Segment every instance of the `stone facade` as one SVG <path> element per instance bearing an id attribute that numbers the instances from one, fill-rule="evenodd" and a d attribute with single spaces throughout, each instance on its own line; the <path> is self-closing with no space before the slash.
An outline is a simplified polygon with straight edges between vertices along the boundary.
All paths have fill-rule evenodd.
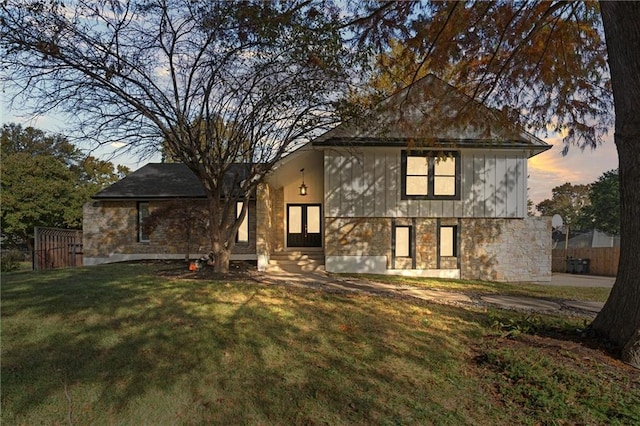
<path id="1" fill-rule="evenodd" d="M 187 239 L 183 228 L 161 223 L 151 231 L 147 243 L 138 240 L 138 201 L 89 201 L 84 206 L 83 230 L 84 262 L 88 265 L 126 260 L 147 259 L 184 259 L 187 253 Z M 256 251 L 256 203 L 252 200 L 249 205 L 249 243 L 236 243 L 231 258 L 254 259 Z M 189 243 L 189 254 L 192 259 L 207 253 L 212 245 L 205 229 L 191 236 Z M 170 201 L 149 201 L 149 213 L 166 205 Z"/>
<path id="2" fill-rule="evenodd" d="M 549 282 L 551 278 L 551 223 L 548 217 L 528 217 L 524 219 L 465 219 L 461 231 L 461 278 L 466 279 L 473 279 L 504 282 Z"/>
<path id="3" fill-rule="evenodd" d="M 415 272 L 419 276 L 421 271 L 448 271 L 459 270 L 460 278 L 507 282 L 546 282 L 551 280 L 551 231 L 549 219 L 532 217 L 523 219 L 468 219 L 446 218 L 442 219 L 420 218 L 325 218 L 325 256 L 338 262 L 353 259 L 359 269 L 370 258 L 372 267 L 377 267 L 376 259 L 386 259 L 386 273 L 393 271 Z M 415 226 L 415 269 L 411 258 L 392 258 L 392 228 L 394 222 L 398 226 Z M 438 238 L 438 226 L 455 226 L 457 231 L 457 257 L 439 257 Z"/>
<path id="4" fill-rule="evenodd" d="M 386 256 L 389 260 L 391 257 L 391 221 L 387 218 L 325 218 L 325 256 Z"/>
<path id="5" fill-rule="evenodd" d="M 258 260 L 258 269 L 262 271 L 266 269 L 271 254 L 278 251 L 282 251 L 284 247 L 284 213 L 283 188 L 277 189 L 268 184 L 263 184 L 258 187 L 257 193 L 256 212 L 256 253 Z"/>

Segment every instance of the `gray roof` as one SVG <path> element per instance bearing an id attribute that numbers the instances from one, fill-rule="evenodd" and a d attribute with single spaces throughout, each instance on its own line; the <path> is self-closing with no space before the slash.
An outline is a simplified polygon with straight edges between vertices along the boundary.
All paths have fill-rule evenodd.
<path id="1" fill-rule="evenodd" d="M 92 198 L 97 199 L 163 199 L 186 198 L 206 198 L 206 194 L 198 177 L 185 165 L 181 163 L 149 163 L 126 177 L 94 195 Z M 230 186 L 235 180 L 236 185 L 247 176 L 249 165 L 245 164 L 233 164 L 225 177 L 225 183 Z"/>
<path id="2" fill-rule="evenodd" d="M 170 198 L 206 198 L 205 192 L 198 178 L 187 166 L 181 163 L 149 163 L 131 174 L 94 195 L 93 199 L 147 199 Z"/>
<path id="3" fill-rule="evenodd" d="M 528 148 L 534 155 L 552 147 L 539 138 L 506 121 L 499 112 L 491 109 L 472 99 L 434 75 L 430 74 L 385 99 L 375 107 L 367 118 L 347 121 L 312 141 L 314 146 L 337 146 L 344 145 L 377 146 L 405 146 L 412 143 L 416 145 L 446 147 L 466 146 L 471 147 Z"/>

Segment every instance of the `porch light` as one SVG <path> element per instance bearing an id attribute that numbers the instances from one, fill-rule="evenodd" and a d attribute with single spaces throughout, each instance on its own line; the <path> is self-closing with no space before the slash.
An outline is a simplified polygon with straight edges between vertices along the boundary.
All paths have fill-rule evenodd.
<path id="1" fill-rule="evenodd" d="M 307 187 L 304 182 L 304 169 L 303 167 L 300 171 L 302 175 L 302 183 L 300 187 L 299 188 L 299 195 L 302 196 L 306 196 L 307 194 Z"/>

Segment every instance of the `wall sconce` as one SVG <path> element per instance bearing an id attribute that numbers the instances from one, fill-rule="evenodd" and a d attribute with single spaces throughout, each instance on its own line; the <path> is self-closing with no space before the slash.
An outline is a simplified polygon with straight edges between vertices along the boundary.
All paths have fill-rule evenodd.
<path id="1" fill-rule="evenodd" d="M 302 175 L 302 183 L 300 187 L 299 188 L 299 195 L 302 196 L 306 196 L 307 194 L 307 187 L 304 182 L 304 169 L 303 167 L 300 171 Z"/>

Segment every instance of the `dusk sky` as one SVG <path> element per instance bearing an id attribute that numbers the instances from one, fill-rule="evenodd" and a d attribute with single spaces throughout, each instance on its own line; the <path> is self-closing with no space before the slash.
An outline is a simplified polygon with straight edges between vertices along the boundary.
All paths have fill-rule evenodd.
<path id="1" fill-rule="evenodd" d="M 559 137 L 542 139 L 553 145 L 553 148 L 530 159 L 528 163 L 529 173 L 529 198 L 536 204 L 547 198 L 551 198 L 551 191 L 553 187 L 561 185 L 566 182 L 574 184 L 586 184 L 594 182 L 603 173 L 618 167 L 617 153 L 613 140 L 612 130 L 607 137 L 606 142 L 595 150 L 587 149 L 582 151 L 577 147 L 572 147 L 566 157 L 561 154 L 563 146 Z M 15 115 L 6 110 L 6 106 L 3 100 L 0 121 L 3 125 L 10 122 L 21 123 L 24 127 L 31 126 L 49 132 L 58 132 L 64 134 L 64 123 L 52 117 L 41 117 L 34 119 L 26 115 Z M 124 154 L 112 160 L 115 163 L 124 164 L 134 171 L 145 164 L 150 160 L 141 160 Z M 151 161 L 159 161 L 159 158 L 152 158 Z M 105 155 L 111 154 L 105 151 L 101 152 Z M 100 156 L 99 152 L 92 155 Z"/>
<path id="2" fill-rule="evenodd" d="M 583 151 L 576 147 L 571 147 L 567 156 L 562 156 L 563 145 L 560 138 L 548 138 L 544 141 L 553 145 L 551 149 L 530 159 L 528 163 L 529 179 L 529 198 L 536 204 L 547 198 L 551 198 L 551 189 L 566 182 L 574 184 L 587 184 L 595 182 L 604 172 L 618 168 L 618 160 L 616 148 L 613 139 L 613 129 L 607 136 L 605 142 L 595 150 L 587 149 Z"/>

